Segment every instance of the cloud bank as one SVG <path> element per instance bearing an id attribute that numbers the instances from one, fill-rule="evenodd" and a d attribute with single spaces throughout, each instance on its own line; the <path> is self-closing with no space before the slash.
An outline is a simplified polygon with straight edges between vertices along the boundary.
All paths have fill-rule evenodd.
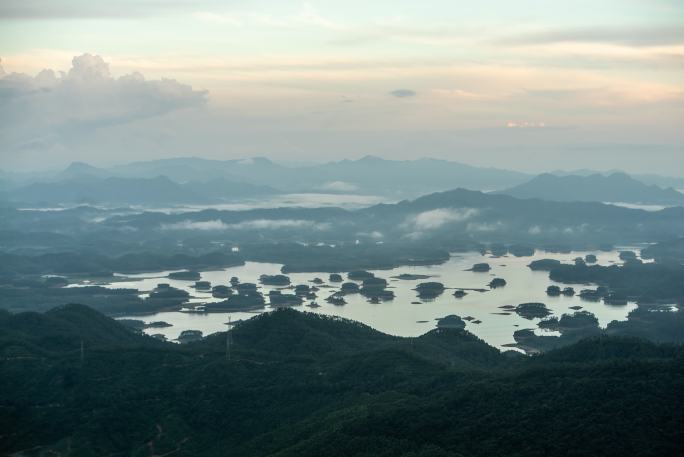
<path id="1" fill-rule="evenodd" d="M 333 181 L 325 183 L 321 187 L 322 191 L 323 190 L 335 192 L 354 192 L 359 189 L 357 185 L 353 183 L 344 181 Z"/>
<path id="2" fill-rule="evenodd" d="M 478 214 L 478 210 L 471 208 L 452 209 L 450 208 L 442 208 L 423 212 L 411 217 L 406 221 L 405 225 L 415 230 L 419 231 L 434 230 L 440 228 L 445 225 L 451 223 L 463 222 L 472 218 Z"/>
<path id="3" fill-rule="evenodd" d="M 108 63 L 98 55 L 84 54 L 73 58 L 71 67 L 68 72 L 56 72 L 48 68 L 33 76 L 22 73 L 6 73 L 0 68 L 0 132 L 5 132 L 10 144 L 21 149 L 22 145 L 38 144 L 43 147 L 47 144 L 59 141 L 86 131 L 106 126 L 130 123 L 137 120 L 155 117 L 184 108 L 197 107 L 205 105 L 207 93 L 170 79 L 148 80 L 141 74 L 136 72 L 116 78 L 111 76 Z"/>
<path id="4" fill-rule="evenodd" d="M 414 90 L 406 89 L 398 89 L 391 91 L 390 94 L 391 95 L 398 98 L 408 98 L 416 96 L 417 94 Z"/>

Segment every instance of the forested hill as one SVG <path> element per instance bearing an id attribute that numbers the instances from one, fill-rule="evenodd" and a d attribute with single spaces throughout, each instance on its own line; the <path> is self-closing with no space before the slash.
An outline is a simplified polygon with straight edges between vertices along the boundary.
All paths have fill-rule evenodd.
<path id="1" fill-rule="evenodd" d="M 590 340 L 536 357 L 502 354 L 465 331 L 436 330 L 418 338 L 394 338 L 355 322 L 289 310 L 274 311 L 239 324 L 233 331 L 230 361 L 225 357 L 226 334 L 217 334 L 197 343 L 179 346 L 128 333 L 121 325 L 85 307 L 70 305 L 42 314 L 0 315 L 0 455 L 24 455 L 327 456 L 561 456 L 565 455 L 638 456 L 681 455 L 684 438 L 684 361 L 682 347 L 659 346 L 633 339 L 605 338 Z"/>
<path id="2" fill-rule="evenodd" d="M 583 201 L 618 202 L 640 204 L 671 205 L 684 205 L 684 195 L 671 188 L 664 189 L 654 185 L 647 185 L 623 173 L 614 173 L 607 176 L 596 174 L 585 176 L 566 175 L 561 176 L 545 173 L 534 178 L 530 181 L 500 192 L 518 198 L 532 198 L 553 201 Z"/>

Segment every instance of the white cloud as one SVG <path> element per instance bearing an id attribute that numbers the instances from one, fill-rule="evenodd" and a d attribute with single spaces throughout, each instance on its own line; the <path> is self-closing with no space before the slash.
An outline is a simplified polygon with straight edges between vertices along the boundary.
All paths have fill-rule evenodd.
<path id="1" fill-rule="evenodd" d="M 536 225 L 534 226 L 533 226 L 528 229 L 528 233 L 531 235 L 537 235 L 541 234 L 542 230 L 540 226 Z"/>
<path id="2" fill-rule="evenodd" d="M 308 220 L 280 219 L 275 220 L 267 219 L 259 219 L 244 221 L 238 223 L 228 224 L 218 219 L 207 221 L 193 221 L 189 220 L 168 224 L 162 224 L 162 230 L 191 230 L 214 231 L 243 230 L 274 230 L 294 228 L 303 229 L 322 230 L 326 230 L 330 228 L 330 223 L 318 223 Z"/>
<path id="3" fill-rule="evenodd" d="M 167 224 L 162 224 L 161 228 L 164 230 L 198 230 L 205 231 L 222 230 L 226 230 L 228 226 L 223 221 L 216 219 L 218 220 L 202 221 L 195 221 L 187 220 L 175 223 Z"/>
<path id="4" fill-rule="evenodd" d="M 448 208 L 441 208 L 420 213 L 407 219 L 405 225 L 412 228 L 416 231 L 432 230 L 437 229 L 446 224 L 466 221 L 478 214 L 478 210 L 471 208 L 452 209 Z"/>
<path id="5" fill-rule="evenodd" d="M 191 87 L 171 79 L 147 80 L 142 74 L 135 72 L 116 78 L 111 76 L 108 63 L 99 55 L 84 54 L 73 58 L 71 67 L 67 73 L 46 69 L 34 76 L 22 73 L 0 74 L 0 130 L 5 136 L 7 145 L 17 147 L 39 143 L 45 145 L 55 144 L 94 129 L 113 125 L 130 123 L 136 120 L 154 117 L 184 108 L 202 106 L 206 100 L 206 92 L 195 90 Z"/>
<path id="6" fill-rule="evenodd" d="M 324 184 L 320 189 L 330 191 L 337 192 L 353 192 L 358 190 L 358 186 L 356 184 L 344 181 L 332 181 Z"/>
<path id="7" fill-rule="evenodd" d="M 505 124 L 507 128 L 544 128 L 548 125 L 544 122 L 524 121 L 509 121 Z"/>
<path id="8" fill-rule="evenodd" d="M 359 235 L 357 236 L 370 238 L 375 240 L 379 240 L 383 238 L 384 238 L 384 234 L 378 231 L 373 231 L 371 232 L 360 232 L 356 234 Z"/>

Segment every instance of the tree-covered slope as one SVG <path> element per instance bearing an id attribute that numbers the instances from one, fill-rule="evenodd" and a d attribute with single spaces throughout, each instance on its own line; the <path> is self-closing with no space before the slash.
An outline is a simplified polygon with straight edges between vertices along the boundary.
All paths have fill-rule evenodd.
<path id="1" fill-rule="evenodd" d="M 500 353 L 467 333 L 456 330 L 439 330 L 418 338 L 394 338 L 355 322 L 288 310 L 275 311 L 239 324 L 233 331 L 230 361 L 225 355 L 226 334 L 219 334 L 193 344 L 148 343 L 148 338 L 130 334 L 116 323 L 84 307 L 71 306 L 40 315 L 1 315 L 0 325 L 5 344 L 26 345 L 57 321 L 63 345 L 17 357 L 5 354 L 0 362 L 0 454 L 18 455 L 209 456 L 414 456 L 677 455 L 682 452 L 684 365 L 681 347 L 658 346 L 635 339 L 599 338 L 536 357 L 514 357 Z M 71 348 L 86 334 L 85 360 Z"/>

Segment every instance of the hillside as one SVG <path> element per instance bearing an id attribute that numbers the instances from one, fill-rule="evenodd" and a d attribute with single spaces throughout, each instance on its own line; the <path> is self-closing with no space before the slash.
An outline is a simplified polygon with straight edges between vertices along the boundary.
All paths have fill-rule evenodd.
<path id="1" fill-rule="evenodd" d="M 234 329 L 230 361 L 225 357 L 225 333 L 183 347 L 169 343 L 145 344 L 148 339 L 130 334 L 116 323 L 80 306 L 39 314 L 0 317 L 0 331 L 6 344 L 0 364 L 0 453 L 10 455 L 29 448 L 32 455 L 71 453 L 77 455 L 148 455 L 207 456 L 231 454 L 245 456 L 419 456 L 560 455 L 647 456 L 676 455 L 681 451 L 683 415 L 680 392 L 684 385 L 681 347 L 659 347 L 636 339 L 606 338 L 588 340 L 543 356 L 528 358 L 499 353 L 463 331 L 434 331 L 421 338 L 393 338 L 354 322 L 288 310 L 269 313 L 241 323 Z M 8 347 L 27 347 L 35 338 L 36 327 L 63 321 L 58 333 L 64 345 L 15 357 Z M 92 333 L 107 336 L 86 342 L 84 361 L 74 349 L 89 326 Z"/>
<path id="2" fill-rule="evenodd" d="M 12 200 L 29 203 L 53 205 L 66 204 L 114 204 L 118 205 L 135 204 L 150 205 L 163 204 L 167 205 L 176 204 L 206 202 L 207 199 L 183 187 L 164 176 L 158 176 L 154 178 L 130 178 L 108 177 L 104 178 L 88 175 L 79 176 L 57 181 L 35 183 L 14 190 L 11 195 Z"/>
<path id="3" fill-rule="evenodd" d="M 7 192 L 10 199 L 18 202 L 42 205 L 95 204 L 120 205 L 144 205 L 148 206 L 163 205 L 173 206 L 185 204 L 211 204 L 238 199 L 269 196 L 280 193 L 272 187 L 231 181 L 224 178 L 196 181 L 180 184 L 162 175 L 152 178 L 124 177 L 107 177 L 89 173 L 85 165 L 72 166 L 64 172 L 65 177 L 58 180 L 33 183 Z"/>
<path id="4" fill-rule="evenodd" d="M 500 192 L 518 198 L 531 198 L 555 201 L 583 201 L 616 202 L 638 204 L 673 205 L 684 205 L 684 194 L 670 188 L 664 189 L 654 185 L 647 185 L 623 173 L 614 173 L 609 175 L 594 174 L 586 176 L 572 175 L 559 176 L 552 174 L 542 174 L 527 182 Z"/>

